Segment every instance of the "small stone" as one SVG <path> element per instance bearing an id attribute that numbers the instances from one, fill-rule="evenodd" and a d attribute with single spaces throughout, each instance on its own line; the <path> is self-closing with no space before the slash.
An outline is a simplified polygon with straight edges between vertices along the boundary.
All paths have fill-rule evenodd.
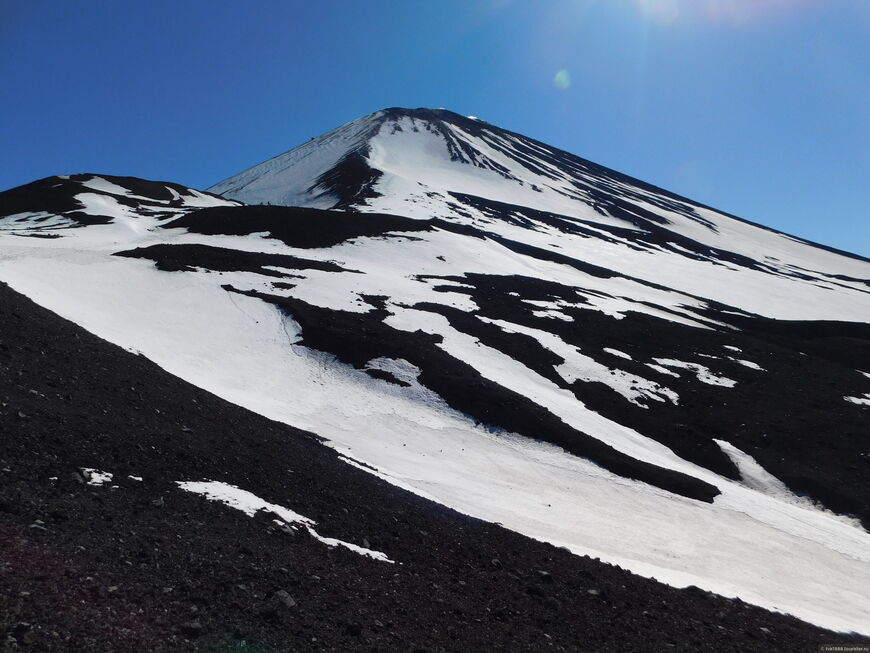
<path id="1" fill-rule="evenodd" d="M 600 590 L 594 589 L 588 589 L 586 593 L 593 596 L 597 596 L 601 594 Z"/>
<path id="2" fill-rule="evenodd" d="M 203 625 L 198 621 L 195 620 L 184 623 L 181 628 L 182 632 L 187 636 L 191 638 L 195 638 L 200 636 L 204 630 Z"/>
<path id="3" fill-rule="evenodd" d="M 33 642 L 33 633 L 31 624 L 27 622 L 20 622 L 11 629 L 11 635 L 18 643 L 28 645 Z"/>
<path id="4" fill-rule="evenodd" d="M 155 507 L 160 508 L 164 507 L 165 503 L 164 497 L 161 496 L 151 502 L 151 505 Z"/>
<path id="5" fill-rule="evenodd" d="M 538 570 L 537 574 L 543 582 L 552 583 L 553 579 L 552 575 L 548 572 L 543 570 Z"/>
<path id="6" fill-rule="evenodd" d="M 493 558 L 490 562 L 491 565 L 496 568 L 500 568 L 501 567 L 501 563 L 499 559 L 497 558 Z"/>
<path id="7" fill-rule="evenodd" d="M 296 606 L 297 602 L 293 598 L 287 591 L 283 590 L 278 590 L 273 596 L 273 600 L 283 605 L 288 608 L 292 608 Z"/>
<path id="8" fill-rule="evenodd" d="M 370 549 L 371 547 L 371 545 L 368 539 L 367 538 L 363 538 L 362 540 L 362 544 L 363 548 Z"/>

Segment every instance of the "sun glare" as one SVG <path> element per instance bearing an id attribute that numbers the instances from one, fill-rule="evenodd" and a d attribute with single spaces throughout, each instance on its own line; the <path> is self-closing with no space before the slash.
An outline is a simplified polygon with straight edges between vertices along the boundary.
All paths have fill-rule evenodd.
<path id="1" fill-rule="evenodd" d="M 641 14 L 657 23 L 668 25 L 674 23 L 680 16 L 680 2 L 677 0 L 637 0 L 638 8 Z"/>
<path id="2" fill-rule="evenodd" d="M 697 21 L 735 26 L 747 24 L 765 18 L 797 13 L 823 4 L 823 0 L 635 0 L 638 12 L 647 19 L 662 25 L 671 25 L 678 22 Z"/>

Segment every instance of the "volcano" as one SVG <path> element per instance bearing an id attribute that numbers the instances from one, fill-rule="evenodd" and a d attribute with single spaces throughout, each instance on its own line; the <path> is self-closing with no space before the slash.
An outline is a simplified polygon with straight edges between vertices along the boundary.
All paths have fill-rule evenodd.
<path id="1" fill-rule="evenodd" d="M 870 635 L 870 449 L 870 261 L 739 219 L 481 120 L 444 110 L 392 108 L 369 114 L 199 192 L 173 183 L 94 174 L 51 177 L 0 194 L 0 280 L 43 307 L 154 367 L 151 387 L 181 383 L 210 414 L 234 415 L 206 436 L 201 426 L 144 421 L 135 435 L 82 433 L 89 446 L 53 436 L 34 450 L 19 427 L 19 458 L 46 456 L 37 483 L 49 504 L 59 482 L 118 503 L 116 520 L 131 519 L 120 496 L 185 503 L 185 514 L 203 522 L 225 519 L 258 533 L 252 555 L 267 559 L 275 547 L 322 546 L 366 568 L 442 569 L 458 582 L 458 551 L 479 545 L 487 559 L 464 562 L 486 574 L 511 574 L 538 608 L 555 610 L 561 625 L 546 635 L 567 651 L 618 642 L 613 633 L 572 640 L 577 597 L 600 597 L 585 580 L 550 593 L 551 569 L 508 569 L 504 558 L 555 559 L 566 575 L 597 558 L 582 574 L 622 574 L 611 590 L 626 598 L 640 582 L 651 601 L 701 602 L 715 615 L 739 602 L 749 628 L 718 624 L 708 613 L 690 618 L 706 625 L 699 641 L 746 650 L 803 645 L 834 636 L 812 627 Z M 400 528 L 395 537 L 362 535 L 396 517 L 398 505 L 420 523 L 441 518 L 427 559 Z M 384 618 L 370 633 L 347 616 L 345 629 L 318 631 L 338 648 L 346 638 L 369 637 L 368 645 L 390 648 Z M 144 384 L 131 375 L 112 397 L 113 415 L 136 416 L 128 388 Z M 431 647 L 472 645 L 457 635 L 420 639 L 421 627 L 396 636 Z M 315 473 L 299 475 L 300 455 L 314 461 L 331 484 L 326 508 Z M 663 627 L 641 621 L 626 646 L 638 645 Z M 280 615 L 288 603 L 272 581 L 261 592 Z M 686 622 L 675 616 L 658 648 L 686 634 Z M 519 619 L 515 600 L 500 609 L 497 628 Z M 277 528 L 301 536 L 279 544 L 262 534 Z M 430 614 L 438 623 L 462 623 L 470 607 L 463 603 L 463 617 Z M 537 649 L 542 643 L 525 634 L 516 647 Z M 620 614 L 649 614 L 618 599 Z M 8 400 L 4 419 L 25 423 Z M 479 603 L 497 585 L 475 585 Z M 178 642 L 201 637 L 189 623 Z M 288 647 L 272 630 L 259 637 Z M 220 451 L 220 463 L 207 460 L 210 446 Z M 198 543 L 213 553 L 220 537 Z M 455 527 L 453 545 L 439 538 Z"/>

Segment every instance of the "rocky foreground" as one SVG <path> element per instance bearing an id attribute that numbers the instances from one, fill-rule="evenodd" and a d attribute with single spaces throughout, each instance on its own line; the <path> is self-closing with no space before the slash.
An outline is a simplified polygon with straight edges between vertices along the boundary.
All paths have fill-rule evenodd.
<path id="1" fill-rule="evenodd" d="M 870 639 L 828 632 L 791 618 L 691 588 L 678 590 L 457 513 L 396 488 L 348 464 L 313 435 L 264 418 L 212 396 L 172 376 L 144 358 L 106 343 L 0 284 L 0 640 L 7 651 L 253 651 L 339 650 L 478 651 L 482 650 L 627 651 L 817 651 L 820 644 L 870 646 Z M 265 501 L 294 510 L 315 522 L 318 534 L 386 554 L 389 563 L 317 540 L 304 528 L 290 528 L 262 510 L 254 516 L 179 488 L 178 481 L 219 481 L 251 492 Z"/>

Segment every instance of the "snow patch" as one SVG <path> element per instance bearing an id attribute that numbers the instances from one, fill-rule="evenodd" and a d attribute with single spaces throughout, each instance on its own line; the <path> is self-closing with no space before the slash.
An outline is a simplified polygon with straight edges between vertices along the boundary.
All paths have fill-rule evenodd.
<path id="1" fill-rule="evenodd" d="M 294 529 L 302 526 L 315 539 L 331 547 L 340 546 L 361 555 L 385 562 L 394 563 L 384 553 L 355 545 L 338 539 L 320 536 L 313 527 L 316 522 L 285 507 L 267 502 L 254 494 L 232 485 L 216 481 L 175 481 L 178 486 L 183 490 L 204 496 L 208 500 L 217 501 L 232 508 L 242 511 L 249 516 L 253 516 L 260 511 L 270 512 L 278 516 L 285 524 Z"/>
<path id="2" fill-rule="evenodd" d="M 780 480 L 770 474 L 749 455 L 728 442 L 723 440 L 714 438 L 713 440 L 738 468 L 742 481 L 746 486 L 773 497 L 794 500 L 798 499 Z"/>
<path id="3" fill-rule="evenodd" d="M 728 359 L 746 367 L 759 371 L 766 371 L 759 365 L 751 361 L 729 357 Z"/>
<path id="4" fill-rule="evenodd" d="M 541 311 L 533 311 L 532 315 L 536 317 L 545 318 L 558 319 L 564 321 L 572 322 L 574 320 L 572 318 L 558 311 L 552 310 L 545 310 Z"/>
<path id="5" fill-rule="evenodd" d="M 615 356 L 629 360 L 633 360 L 630 355 L 621 351 L 611 348 L 604 347 L 603 351 Z"/>
<path id="6" fill-rule="evenodd" d="M 654 370 L 666 375 L 672 376 L 677 378 L 681 378 L 679 374 L 668 369 L 662 366 L 650 363 L 646 363 L 647 366 Z"/>
<path id="7" fill-rule="evenodd" d="M 673 359 L 656 358 L 652 359 L 662 366 L 686 369 L 695 373 L 697 379 L 702 382 L 711 385 L 726 387 L 734 387 L 738 382 L 728 378 L 714 375 L 707 367 L 699 364 L 681 361 Z"/>
<path id="8" fill-rule="evenodd" d="M 101 471 L 94 468 L 81 468 L 81 472 L 88 485 L 97 486 L 101 486 L 111 482 L 113 478 L 113 474 L 108 472 Z"/>

